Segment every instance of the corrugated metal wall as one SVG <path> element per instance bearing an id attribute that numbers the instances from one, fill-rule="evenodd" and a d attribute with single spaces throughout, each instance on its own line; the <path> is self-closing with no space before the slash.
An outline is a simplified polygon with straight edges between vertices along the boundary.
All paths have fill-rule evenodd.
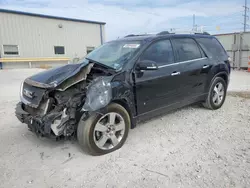
<path id="1" fill-rule="evenodd" d="M 77 22 L 45 18 L 36 17 L 0 12 L 0 51 L 1 57 L 13 57 L 13 55 L 3 55 L 3 45 L 18 45 L 19 49 L 19 55 L 15 57 L 29 58 L 50 57 L 70 57 L 68 58 L 82 57 L 86 55 L 86 47 L 98 47 L 101 43 L 100 24 Z M 65 55 L 56 55 L 54 52 L 54 46 L 65 46 Z M 105 34 L 104 25 L 101 25 L 102 30 L 103 40 L 105 40 Z M 60 24 L 63 28 L 58 28 Z"/>
<path id="2" fill-rule="evenodd" d="M 248 62 L 250 61 L 249 56 L 250 58 L 250 32 L 246 32 L 244 33 L 237 33 L 225 34 L 215 35 L 222 44 L 228 53 L 228 55 L 232 58 L 233 62 L 234 63 L 230 66 L 237 68 L 247 68 L 248 66 Z"/>

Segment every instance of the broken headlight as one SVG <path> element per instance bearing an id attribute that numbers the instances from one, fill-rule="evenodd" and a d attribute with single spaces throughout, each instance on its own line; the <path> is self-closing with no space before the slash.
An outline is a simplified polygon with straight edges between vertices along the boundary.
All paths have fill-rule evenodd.
<path id="1" fill-rule="evenodd" d="M 85 103 L 82 110 L 85 111 L 95 111 L 104 107 L 110 103 L 112 96 L 112 91 L 110 81 L 111 81 L 110 77 L 99 77 L 93 81 L 90 85 L 87 90 L 87 95 Z"/>

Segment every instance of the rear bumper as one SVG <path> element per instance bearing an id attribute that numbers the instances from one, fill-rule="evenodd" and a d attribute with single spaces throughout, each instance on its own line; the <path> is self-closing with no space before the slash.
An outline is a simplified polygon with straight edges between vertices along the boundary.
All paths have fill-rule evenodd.
<path id="1" fill-rule="evenodd" d="M 34 117 L 30 114 L 24 110 L 23 105 L 24 104 L 20 102 L 16 105 L 15 114 L 17 118 L 18 118 L 20 122 L 27 124 L 29 129 L 33 132 L 35 132 L 37 135 L 49 137 L 56 137 L 52 135 L 51 134 L 51 128 L 50 124 L 46 124 L 43 120 L 42 122 L 42 118 L 38 117 Z"/>

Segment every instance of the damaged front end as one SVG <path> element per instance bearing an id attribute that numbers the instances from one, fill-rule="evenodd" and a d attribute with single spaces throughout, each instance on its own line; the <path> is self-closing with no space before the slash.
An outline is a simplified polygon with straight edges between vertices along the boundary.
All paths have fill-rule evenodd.
<path id="1" fill-rule="evenodd" d="M 72 64 L 40 73 L 26 79 L 21 86 L 20 94 L 21 102 L 18 103 L 16 109 L 16 116 L 22 123 L 26 123 L 31 131 L 42 136 L 58 138 L 59 137 L 64 136 L 68 137 L 73 135 L 76 131 L 78 122 L 82 114 L 88 111 L 94 111 L 107 105 L 111 99 L 111 91 L 110 80 L 112 72 L 97 64 L 91 63 L 86 63 L 84 64 Z"/>

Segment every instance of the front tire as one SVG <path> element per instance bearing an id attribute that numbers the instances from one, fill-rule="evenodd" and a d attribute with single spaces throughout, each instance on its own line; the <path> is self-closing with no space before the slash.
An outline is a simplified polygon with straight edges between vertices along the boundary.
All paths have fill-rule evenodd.
<path id="1" fill-rule="evenodd" d="M 205 102 L 204 101 L 203 106 L 207 108 L 212 110 L 216 110 L 220 108 L 224 103 L 226 96 L 227 89 L 227 85 L 224 79 L 220 77 L 216 77 L 212 82 L 210 86 L 208 95 Z"/>
<path id="2" fill-rule="evenodd" d="M 107 112 L 101 115 L 96 113 L 92 114 L 88 119 L 84 121 L 82 117 L 79 123 L 77 131 L 77 138 L 79 143 L 83 150 L 93 155 L 103 155 L 109 153 L 118 149 L 122 147 L 126 140 L 128 135 L 129 130 L 131 126 L 130 117 L 128 113 L 125 108 L 120 105 L 116 103 L 111 103 L 107 108 Z"/>

